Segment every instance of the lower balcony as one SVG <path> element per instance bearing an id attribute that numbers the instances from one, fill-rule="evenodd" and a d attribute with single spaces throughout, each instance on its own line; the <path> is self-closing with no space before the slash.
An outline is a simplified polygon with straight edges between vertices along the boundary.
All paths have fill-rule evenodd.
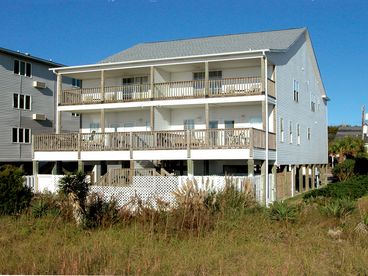
<path id="1" fill-rule="evenodd" d="M 164 131 L 124 132 L 102 133 L 90 133 L 46 134 L 34 135 L 33 140 L 33 147 L 36 160 L 40 160 L 44 159 L 49 161 L 52 155 L 46 153 L 68 152 L 74 157 L 68 159 L 109 160 L 144 160 L 181 159 L 198 158 L 195 156 L 202 154 L 201 159 L 214 159 L 214 157 L 202 155 L 207 153 L 217 155 L 217 159 L 231 159 L 232 153 L 239 153 L 242 157 L 233 159 L 243 159 L 252 158 L 257 150 L 265 151 L 266 146 L 265 131 L 252 128 L 234 128 L 232 129 L 214 129 L 192 130 Z M 269 149 L 274 151 L 276 148 L 276 138 L 274 133 L 269 133 Z M 228 157 L 221 156 L 221 152 L 228 155 Z M 246 157 L 241 151 L 247 152 Z M 53 156 L 57 159 L 56 155 Z"/>

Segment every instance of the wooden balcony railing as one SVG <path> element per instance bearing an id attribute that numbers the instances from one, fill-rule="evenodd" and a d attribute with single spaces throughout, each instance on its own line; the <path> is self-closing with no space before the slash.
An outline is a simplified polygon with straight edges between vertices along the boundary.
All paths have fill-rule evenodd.
<path id="1" fill-rule="evenodd" d="M 60 105 L 88 104 L 105 102 L 110 103 L 136 101 L 178 99 L 190 98 L 213 97 L 233 96 L 256 95 L 261 94 L 261 86 L 260 77 L 243 77 L 239 78 L 227 78 L 215 80 L 209 80 L 208 85 L 208 89 L 206 92 L 206 82 L 203 80 L 183 81 L 159 83 L 154 83 L 152 92 L 150 84 L 132 84 L 120 86 L 115 86 L 105 87 L 103 93 L 100 88 L 84 88 L 63 90 L 60 100 Z M 272 80 L 268 80 L 269 95 L 274 96 L 275 92 L 275 85 Z"/>
<path id="2" fill-rule="evenodd" d="M 271 80 L 272 79 L 267 79 L 268 93 L 268 95 L 273 97 L 276 98 L 275 89 L 275 81 Z"/>
<path id="3" fill-rule="evenodd" d="M 265 131 L 251 128 L 235 128 L 233 129 L 214 129 L 192 130 L 164 131 L 128 132 L 100 133 L 93 133 L 83 134 L 79 133 L 61 134 L 44 134 L 34 135 L 33 140 L 33 145 L 34 151 L 126 151 L 153 150 L 170 150 L 213 149 L 252 149 L 256 148 L 265 149 Z M 269 149 L 276 149 L 276 141 L 274 133 L 269 133 Z"/>

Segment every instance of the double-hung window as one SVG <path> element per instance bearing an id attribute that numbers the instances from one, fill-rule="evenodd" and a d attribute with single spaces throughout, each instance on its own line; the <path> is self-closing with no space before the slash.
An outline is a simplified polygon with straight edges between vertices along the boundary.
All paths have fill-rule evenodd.
<path id="1" fill-rule="evenodd" d="M 289 143 L 292 144 L 293 142 L 293 134 L 292 123 L 293 122 L 289 121 Z"/>
<path id="2" fill-rule="evenodd" d="M 283 118 L 280 118 L 280 142 L 284 142 L 284 123 Z"/>
<path id="3" fill-rule="evenodd" d="M 299 97 L 300 87 L 299 82 L 298 80 L 294 80 L 293 85 L 293 98 L 295 102 L 299 102 Z"/>
<path id="4" fill-rule="evenodd" d="M 31 140 L 31 130 L 27 128 L 18 128 L 14 127 L 16 128 L 12 128 L 12 142 L 15 143 L 20 143 L 29 144 Z"/>
<path id="5" fill-rule="evenodd" d="M 30 95 L 14 94 L 13 95 L 13 108 L 28 110 L 31 110 L 31 97 Z"/>
<path id="6" fill-rule="evenodd" d="M 13 70 L 14 74 L 22 75 L 24 76 L 31 77 L 32 75 L 32 67 L 31 63 L 26 62 L 18 60 L 14 60 L 14 65 Z"/>

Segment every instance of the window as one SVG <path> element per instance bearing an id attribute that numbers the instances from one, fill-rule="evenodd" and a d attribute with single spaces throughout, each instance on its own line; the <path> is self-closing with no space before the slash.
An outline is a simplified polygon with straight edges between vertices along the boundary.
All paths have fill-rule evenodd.
<path id="1" fill-rule="evenodd" d="M 78 113 L 72 113 L 72 116 L 75 117 L 80 117 L 80 114 Z"/>
<path id="2" fill-rule="evenodd" d="M 225 129 L 233 129 L 235 124 L 234 120 L 226 120 L 224 121 L 225 127 Z"/>
<path id="3" fill-rule="evenodd" d="M 74 79 L 73 77 L 72 82 L 72 86 L 80 88 L 82 88 L 82 80 L 78 79 Z"/>
<path id="4" fill-rule="evenodd" d="M 312 95 L 311 98 L 311 111 L 314 112 L 316 111 L 316 100 L 314 95 Z"/>
<path id="5" fill-rule="evenodd" d="M 194 119 L 187 119 L 185 120 L 184 121 L 184 130 L 189 130 L 194 129 L 194 124 L 195 126 Z"/>
<path id="6" fill-rule="evenodd" d="M 310 140 L 311 140 L 311 129 L 309 128 L 307 128 L 307 139 Z"/>
<path id="7" fill-rule="evenodd" d="M 300 145 L 300 126 L 301 125 L 297 124 L 297 144 Z"/>
<path id="8" fill-rule="evenodd" d="M 32 67 L 31 63 L 26 62 L 17 60 L 14 60 L 14 66 L 13 70 L 14 74 L 22 75 L 24 76 L 31 77 L 32 75 Z"/>
<path id="9" fill-rule="evenodd" d="M 27 128 L 12 128 L 12 142 L 15 143 L 22 143 L 29 144 L 31 140 L 31 130 Z"/>
<path id="10" fill-rule="evenodd" d="M 299 82 L 300 81 L 294 80 L 293 85 L 293 98 L 295 102 L 299 102 L 299 93 L 300 89 Z"/>
<path id="11" fill-rule="evenodd" d="M 289 142 L 290 144 L 293 143 L 293 134 L 292 127 L 292 123 L 293 122 L 289 121 Z"/>
<path id="12" fill-rule="evenodd" d="M 222 71 L 209 71 L 209 80 L 215 80 L 222 79 Z M 193 80 L 204 80 L 205 78 L 205 72 L 194 72 L 193 75 Z M 210 82 L 210 90 L 213 92 L 221 88 L 220 86 L 221 86 L 219 82 Z M 203 89 L 204 87 L 204 82 L 194 82 L 194 88 L 197 89 Z"/>
<path id="13" fill-rule="evenodd" d="M 13 108 L 28 110 L 31 110 L 31 96 L 29 95 L 13 94 Z"/>
<path id="14" fill-rule="evenodd" d="M 282 118 L 280 118 L 280 141 L 283 142 L 284 142 L 284 123 Z"/>

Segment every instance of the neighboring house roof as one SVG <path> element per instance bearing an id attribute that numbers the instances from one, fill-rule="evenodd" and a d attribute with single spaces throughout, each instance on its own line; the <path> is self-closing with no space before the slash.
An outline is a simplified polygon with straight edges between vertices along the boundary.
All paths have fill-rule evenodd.
<path id="1" fill-rule="evenodd" d="M 42 64 L 50 65 L 50 67 L 60 67 L 65 65 L 61 64 L 52 61 L 37 57 L 31 55 L 27 53 L 22 53 L 18 51 L 15 51 L 8 49 L 0 47 L 0 53 L 3 53 L 14 56 L 18 58 L 35 61 L 39 63 L 44 63 Z"/>
<path id="2" fill-rule="evenodd" d="M 340 126 L 338 130 L 335 137 L 336 138 L 353 137 L 361 137 L 362 135 L 362 127 L 358 126 Z"/>
<path id="3" fill-rule="evenodd" d="M 187 39 L 168 41 L 144 43 L 139 44 L 113 55 L 101 61 L 100 63 L 118 62 L 167 58 L 184 57 L 188 56 L 205 55 L 228 53 L 252 50 L 252 51 L 261 50 L 287 51 L 306 30 L 306 28 L 291 29 L 274 31 L 236 34 Z"/>

